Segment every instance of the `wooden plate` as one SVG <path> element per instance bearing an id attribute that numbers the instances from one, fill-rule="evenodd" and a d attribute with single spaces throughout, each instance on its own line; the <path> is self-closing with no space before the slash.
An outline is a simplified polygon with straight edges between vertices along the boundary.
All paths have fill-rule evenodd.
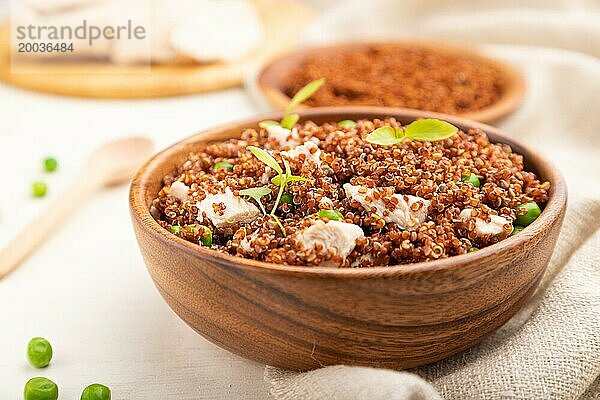
<path id="1" fill-rule="evenodd" d="M 146 67 L 112 65 L 98 62 L 78 63 L 47 63 L 39 61 L 29 63 L 25 67 L 34 69 L 37 73 L 11 73 L 9 29 L 7 25 L 0 26 L 0 79 L 13 85 L 33 90 L 58 94 L 98 98 L 144 98 L 183 95 L 222 89 L 237 86 L 241 84 L 245 71 L 271 58 L 295 43 L 313 16 L 313 11 L 298 0 L 254 0 L 263 23 L 265 41 L 259 49 L 246 57 L 228 63 L 171 65 L 152 65 L 149 73 Z"/>
<path id="2" fill-rule="evenodd" d="M 515 111 L 522 101 L 525 91 L 525 81 L 521 72 L 512 66 L 499 60 L 484 56 L 473 48 L 458 46 L 454 44 L 447 44 L 427 42 L 358 42 L 337 44 L 321 47 L 303 49 L 278 57 L 262 68 L 258 75 L 257 81 L 258 89 L 271 105 L 280 110 L 284 109 L 291 99 L 283 92 L 289 81 L 289 77 L 292 72 L 301 66 L 308 57 L 325 53 L 334 53 L 354 51 L 361 51 L 373 45 L 391 45 L 405 47 L 423 47 L 448 53 L 454 53 L 466 56 L 475 61 L 492 67 L 501 72 L 505 78 L 506 84 L 501 97 L 498 101 L 490 106 L 480 110 L 464 113 L 456 114 L 460 117 L 489 123 L 497 121 Z"/>

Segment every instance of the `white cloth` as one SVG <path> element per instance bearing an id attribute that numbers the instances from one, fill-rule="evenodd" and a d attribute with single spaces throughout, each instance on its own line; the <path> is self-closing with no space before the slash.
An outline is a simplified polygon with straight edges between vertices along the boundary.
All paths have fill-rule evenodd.
<path id="1" fill-rule="evenodd" d="M 271 392 L 276 399 L 435 399 L 433 388 L 444 399 L 599 399 L 600 393 L 600 181 L 598 177 L 600 141 L 600 60 L 600 1 L 476 1 L 408 0 L 402 1 L 376 0 L 371 2 L 349 1 L 333 6 L 309 32 L 309 41 L 373 37 L 420 38 L 464 41 L 486 44 L 485 51 L 513 63 L 526 73 L 528 89 L 525 101 L 518 111 L 498 125 L 520 139 L 537 147 L 557 163 L 566 177 L 570 192 L 570 204 L 558 244 L 540 289 L 530 303 L 500 330 L 472 349 L 437 363 L 405 372 L 338 366 L 329 367 L 306 373 L 297 373 L 266 367 L 265 378 L 272 386 Z"/>

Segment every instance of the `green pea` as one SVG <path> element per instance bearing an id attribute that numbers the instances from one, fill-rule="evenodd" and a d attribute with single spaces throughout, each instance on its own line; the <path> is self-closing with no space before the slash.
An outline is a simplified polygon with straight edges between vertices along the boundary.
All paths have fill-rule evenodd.
<path id="1" fill-rule="evenodd" d="M 48 172 L 53 172 L 57 169 L 58 165 L 58 160 L 52 157 L 46 157 L 48 158 L 44 159 L 44 169 Z"/>
<path id="2" fill-rule="evenodd" d="M 43 197 L 46 195 L 47 191 L 47 185 L 43 182 L 34 182 L 32 185 L 32 195 L 35 197 Z"/>
<path id="3" fill-rule="evenodd" d="M 281 198 L 281 203 L 290 204 L 294 203 L 293 202 L 293 197 L 294 197 L 292 193 L 283 193 L 282 197 Z"/>
<path id="4" fill-rule="evenodd" d="M 476 247 L 472 247 L 468 249 L 468 251 L 469 253 L 474 252 L 479 250 L 480 249 Z"/>
<path id="5" fill-rule="evenodd" d="M 341 220 L 344 218 L 342 214 L 339 211 L 335 210 L 321 210 L 316 214 L 321 218 L 326 218 L 330 220 L 337 221 Z"/>
<path id="6" fill-rule="evenodd" d="M 515 222 L 515 225 L 523 226 L 524 227 L 530 224 L 541 214 L 541 210 L 538 205 L 534 202 L 530 202 L 519 205 L 516 207 L 517 215 Z"/>
<path id="7" fill-rule="evenodd" d="M 341 120 L 343 121 L 339 121 L 338 124 L 341 127 L 349 128 L 351 129 L 355 127 L 356 126 L 356 122 L 352 120 Z"/>
<path id="8" fill-rule="evenodd" d="M 111 393 L 110 389 L 106 386 L 99 384 L 95 383 L 88 386 L 83 390 L 80 400 L 111 400 Z"/>
<path id="9" fill-rule="evenodd" d="M 213 168 L 214 170 L 218 170 L 220 168 L 224 168 L 228 171 L 230 172 L 233 171 L 233 165 L 230 163 L 226 161 L 222 161 L 216 163 Z"/>
<path id="10" fill-rule="evenodd" d="M 58 386 L 52 381 L 46 378 L 42 377 L 34 377 L 28 381 L 25 385 L 24 390 L 24 400 L 58 400 Z"/>
<path id="11" fill-rule="evenodd" d="M 513 236 L 521 232 L 525 227 L 523 226 L 515 225 L 511 234 L 511 236 Z"/>
<path id="12" fill-rule="evenodd" d="M 212 245 L 213 239 L 213 235 L 211 229 L 205 226 L 201 225 L 201 228 L 203 228 L 205 233 L 201 236 L 200 241 L 203 246 L 209 247 Z"/>
<path id="13" fill-rule="evenodd" d="M 49 342 L 45 339 L 41 337 L 35 337 L 30 340 L 27 347 L 27 356 L 31 365 L 37 368 L 43 368 L 49 365 L 52 358 L 53 352 L 52 348 Z"/>
<path id="14" fill-rule="evenodd" d="M 172 225 L 170 231 L 171 229 L 171 233 L 176 234 L 177 234 L 181 233 L 182 229 L 182 227 L 178 225 Z"/>
<path id="15" fill-rule="evenodd" d="M 213 239 L 212 230 L 208 227 L 203 225 L 195 224 L 187 225 L 186 224 L 185 229 L 191 232 L 195 235 L 200 237 L 199 241 L 203 246 L 210 247 L 212 244 Z M 200 231 L 203 230 L 203 232 Z"/>
<path id="16" fill-rule="evenodd" d="M 461 180 L 463 182 L 467 182 L 472 184 L 473 186 L 478 187 L 480 186 L 480 181 L 476 174 L 470 173 L 472 174 L 466 175 L 462 175 Z"/>

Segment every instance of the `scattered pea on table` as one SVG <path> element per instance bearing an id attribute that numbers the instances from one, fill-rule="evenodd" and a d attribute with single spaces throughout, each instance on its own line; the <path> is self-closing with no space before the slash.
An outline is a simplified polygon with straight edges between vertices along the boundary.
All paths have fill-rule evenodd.
<path id="1" fill-rule="evenodd" d="M 83 390 L 80 400 L 111 400 L 111 393 L 110 389 L 106 386 L 99 384 L 95 383 L 88 386 Z"/>
<path id="2" fill-rule="evenodd" d="M 53 351 L 51 346 L 49 342 L 45 339 L 41 337 L 33 337 L 29 342 L 27 346 L 27 356 L 29 361 L 31 365 L 37 368 L 43 368 L 49 365 L 53 355 Z"/>
<path id="3" fill-rule="evenodd" d="M 517 216 L 515 221 L 515 225 L 523 226 L 524 227 L 530 224 L 541 214 L 541 210 L 538 205 L 534 202 L 530 202 L 528 203 L 521 204 L 516 207 Z"/>
<path id="4" fill-rule="evenodd" d="M 32 184 L 32 195 L 35 197 L 43 197 L 46 195 L 47 191 L 47 185 L 43 182 L 37 181 Z"/>
<path id="5" fill-rule="evenodd" d="M 28 381 L 25 385 L 24 390 L 24 400 L 58 400 L 58 386 L 52 381 L 44 377 L 34 377 Z"/>
<path id="6" fill-rule="evenodd" d="M 472 247 L 468 249 L 469 254 L 470 252 L 474 252 L 479 250 L 480 249 L 476 247 Z"/>
<path id="7" fill-rule="evenodd" d="M 44 159 L 44 167 L 45 171 L 50 172 L 54 172 L 58 167 L 58 162 L 56 158 L 50 157 L 48 157 Z"/>

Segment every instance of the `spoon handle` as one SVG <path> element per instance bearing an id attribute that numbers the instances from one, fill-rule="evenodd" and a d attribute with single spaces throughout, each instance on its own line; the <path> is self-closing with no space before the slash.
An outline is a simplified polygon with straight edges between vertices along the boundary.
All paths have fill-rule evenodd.
<path id="1" fill-rule="evenodd" d="M 14 270 L 47 239 L 56 229 L 65 224 L 65 222 L 75 211 L 82 204 L 95 192 L 99 189 L 100 185 L 97 179 L 93 179 L 88 176 L 76 180 L 77 183 L 72 185 L 55 199 L 52 202 L 42 214 L 37 217 L 0 252 L 0 280 L 2 279 Z"/>

